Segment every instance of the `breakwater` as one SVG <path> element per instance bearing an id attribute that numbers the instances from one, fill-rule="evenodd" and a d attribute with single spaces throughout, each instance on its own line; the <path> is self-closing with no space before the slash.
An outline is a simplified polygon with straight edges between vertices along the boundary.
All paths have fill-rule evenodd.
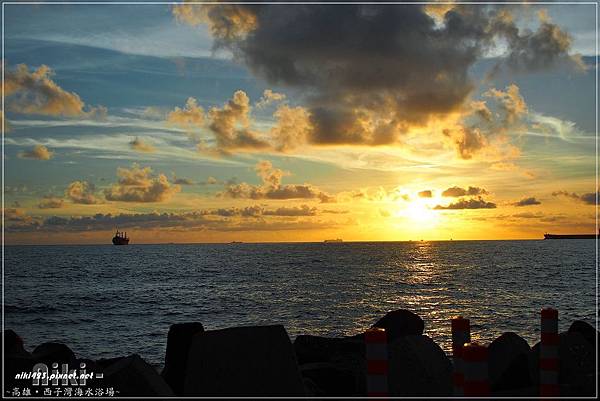
<path id="1" fill-rule="evenodd" d="M 532 345 L 513 332 L 504 333 L 488 344 L 469 343 L 453 345 L 453 355 L 445 353 L 439 345 L 423 333 L 425 323 L 418 315 L 406 310 L 396 310 L 386 314 L 364 333 L 347 337 L 329 338 L 310 335 L 298 335 L 293 343 L 282 325 L 235 327 L 208 331 L 198 322 L 174 324 L 169 328 L 164 368 L 160 373 L 138 355 L 90 360 L 76 356 L 66 344 L 48 342 L 37 346 L 30 352 L 17 334 L 11 330 L 5 331 L 5 396 L 44 395 L 66 396 L 66 390 L 76 395 L 113 396 L 261 396 L 336 397 L 359 396 L 415 396 L 446 397 L 455 395 L 476 396 L 536 396 L 543 395 L 578 396 L 594 396 L 596 373 L 597 333 L 593 327 L 582 321 L 574 321 L 566 332 L 559 333 L 551 311 L 541 315 L 541 342 Z M 465 331 L 471 329 L 462 320 L 459 324 L 448 322 L 448 329 L 456 339 L 470 338 Z M 19 374 L 32 371 L 43 374 L 37 378 L 20 378 Z"/>

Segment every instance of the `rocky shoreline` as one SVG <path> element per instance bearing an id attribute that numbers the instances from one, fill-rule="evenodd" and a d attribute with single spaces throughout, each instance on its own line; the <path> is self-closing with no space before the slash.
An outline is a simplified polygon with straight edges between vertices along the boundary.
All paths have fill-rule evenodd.
<path id="1" fill-rule="evenodd" d="M 46 342 L 29 352 L 18 335 L 13 330 L 5 330 L 5 381 L 4 396 L 44 395 L 65 396 L 68 388 L 78 390 L 75 395 L 85 396 L 84 387 L 92 396 L 138 396 L 142 397 L 211 396 L 239 396 L 342 397 L 367 395 L 367 366 L 364 334 L 339 338 L 299 335 L 292 344 L 282 325 L 241 327 L 205 331 L 201 323 L 179 323 L 171 326 L 168 335 L 164 369 L 159 372 L 137 355 L 95 360 L 78 358 L 65 344 Z M 453 360 L 432 339 L 423 334 L 425 324 L 419 316 L 405 309 L 388 313 L 372 326 L 386 330 L 388 363 L 386 370 L 389 396 L 414 396 L 453 397 Z M 538 396 L 540 344 L 530 345 L 516 333 L 506 332 L 487 345 L 490 396 Z M 558 353 L 558 382 L 561 396 L 594 396 L 596 380 L 597 331 L 586 322 L 574 321 L 567 331 L 559 334 Z M 47 366 L 49 374 L 54 370 L 69 372 L 75 369 L 95 374 L 82 384 L 80 379 L 59 379 L 32 385 L 32 378 L 18 378 L 20 373 L 33 371 L 35 366 Z"/>

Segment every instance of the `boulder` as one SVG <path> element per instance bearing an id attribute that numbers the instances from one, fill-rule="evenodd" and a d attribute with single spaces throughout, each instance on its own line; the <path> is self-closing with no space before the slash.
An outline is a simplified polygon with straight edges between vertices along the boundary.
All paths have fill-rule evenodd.
<path id="1" fill-rule="evenodd" d="M 308 397 L 314 397 L 323 393 L 311 379 L 307 377 L 303 377 L 303 382 L 305 394 Z"/>
<path id="2" fill-rule="evenodd" d="M 24 343 L 21 337 L 17 335 L 17 333 L 9 329 L 4 331 L 4 350 L 6 356 L 23 357 L 30 356 L 30 353 L 26 351 L 24 347 Z"/>
<path id="3" fill-rule="evenodd" d="M 121 359 L 104 369 L 104 383 L 103 387 L 113 387 L 117 396 L 123 397 L 127 396 L 138 397 L 173 397 L 174 393 L 164 380 L 153 367 L 136 354 Z"/>
<path id="4" fill-rule="evenodd" d="M 169 328 L 165 358 L 165 366 L 161 375 L 170 386 L 176 395 L 183 395 L 183 390 L 189 350 L 193 336 L 204 331 L 204 329 L 201 323 L 183 323 L 179 324 L 174 324 Z"/>
<path id="5" fill-rule="evenodd" d="M 324 362 L 326 363 L 313 363 L 301 365 L 300 370 L 304 380 L 308 379 L 313 386 L 311 390 L 314 396 L 334 397 L 353 396 L 357 396 L 364 395 L 364 385 L 361 392 L 357 388 L 357 377 L 356 372 L 341 364 L 339 364 Z"/>
<path id="6" fill-rule="evenodd" d="M 184 396 L 305 396 L 304 387 L 291 342 L 283 325 L 266 326 L 240 327 L 203 332 L 194 336 L 190 349 L 184 387 Z"/>
<path id="7" fill-rule="evenodd" d="M 46 342 L 36 347 L 32 353 L 37 362 L 46 364 L 51 371 L 52 367 L 52 363 L 59 363 L 59 370 L 61 365 L 66 363 L 74 367 L 76 363 L 75 354 L 69 347 L 61 343 L 53 342 Z"/>
<path id="8" fill-rule="evenodd" d="M 530 348 L 526 340 L 516 334 L 511 332 L 506 332 L 494 340 L 488 347 L 489 369 L 489 377 L 492 391 L 500 391 L 506 394 L 512 390 L 521 389 L 532 385 L 529 375 L 528 356 L 530 352 Z"/>
<path id="9" fill-rule="evenodd" d="M 357 354 L 364 359 L 364 339 L 363 335 L 353 337 L 335 338 L 331 338 L 308 335 L 298 335 L 294 342 L 294 349 L 299 365 L 316 362 L 338 362 L 345 359 L 352 354 Z"/>
<path id="10" fill-rule="evenodd" d="M 96 364 L 100 369 L 104 369 L 107 367 L 112 365 L 120 360 L 126 358 L 124 357 L 115 357 L 111 358 L 101 358 L 97 360 L 96 359 Z"/>
<path id="11" fill-rule="evenodd" d="M 422 335 L 412 335 L 401 337 L 388 344 L 389 371 L 388 382 L 390 396 L 428 396 L 432 397 L 441 396 L 451 396 L 453 391 L 452 378 L 452 364 L 442 349 L 429 337 Z"/>
<path id="12" fill-rule="evenodd" d="M 298 336 L 294 342 L 294 347 L 299 364 L 302 376 L 311 380 L 318 388 L 318 396 L 362 396 L 366 394 L 365 376 L 365 353 L 364 338 L 362 334 L 352 337 L 332 338 L 304 335 Z"/>
<path id="13" fill-rule="evenodd" d="M 422 335 L 424 328 L 424 322 L 419 316 L 407 310 L 402 309 L 389 312 L 375 323 L 372 327 L 385 328 L 388 336 L 388 343 L 402 336 L 415 335 Z"/>
<path id="14" fill-rule="evenodd" d="M 23 345 L 23 340 L 12 330 L 4 330 L 4 345 L 5 349 L 4 358 L 4 372 L 3 370 L 5 389 L 12 389 L 16 387 L 22 388 L 31 385 L 31 380 L 26 380 L 16 379 L 16 376 L 22 372 L 31 372 L 35 362 L 35 360 L 30 353 L 26 351 Z"/>
<path id="15" fill-rule="evenodd" d="M 568 330 L 569 333 L 580 333 L 595 349 L 597 340 L 597 331 L 593 326 L 586 322 L 577 320 L 579 321 L 574 321 L 571 325 Z"/>
<path id="16" fill-rule="evenodd" d="M 595 364 L 596 356 L 594 350 L 593 345 L 589 343 L 581 333 L 577 332 L 568 332 L 559 334 L 559 374 L 560 396 L 590 396 L 595 394 Z M 529 369 L 531 379 L 535 386 L 539 386 L 539 351 L 540 343 L 538 342 L 532 349 L 529 355 Z"/>

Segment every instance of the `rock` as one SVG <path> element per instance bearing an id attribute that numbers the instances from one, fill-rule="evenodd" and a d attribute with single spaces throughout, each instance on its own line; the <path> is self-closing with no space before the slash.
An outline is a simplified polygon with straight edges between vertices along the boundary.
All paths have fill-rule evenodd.
<path id="1" fill-rule="evenodd" d="M 389 312 L 372 326 L 386 329 L 388 336 L 388 343 L 402 336 L 413 335 L 422 335 L 424 328 L 424 322 L 419 316 L 407 310 L 402 309 Z"/>
<path id="2" fill-rule="evenodd" d="M 298 336 L 294 344 L 303 377 L 308 377 L 313 381 L 321 392 L 318 396 L 366 396 L 366 366 L 364 338 L 362 334 L 354 337 L 338 338 L 327 338 L 312 336 Z M 427 336 L 420 335 L 400 336 L 388 344 L 390 396 L 452 396 L 452 383 L 451 379 L 452 365 L 442 349 Z"/>
<path id="3" fill-rule="evenodd" d="M 390 396 L 451 396 L 453 391 L 452 380 L 452 364 L 442 349 L 429 337 L 421 335 L 412 335 L 398 338 L 388 345 L 389 369 L 388 383 Z"/>
<path id="4" fill-rule="evenodd" d="M 559 374 L 560 396 L 591 396 L 595 394 L 595 360 L 596 356 L 592 345 L 578 332 L 568 332 L 559 334 Z M 532 349 L 529 355 L 529 365 L 530 377 L 535 386 L 539 386 L 539 351 L 540 343 L 538 342 Z"/>
<path id="5" fill-rule="evenodd" d="M 355 396 L 364 395 L 364 387 L 361 394 L 357 388 L 357 377 L 356 372 L 348 368 L 341 364 L 327 363 L 329 362 L 321 363 L 315 363 L 305 364 L 300 367 L 302 376 L 304 380 L 308 379 L 315 385 L 311 389 L 315 396 L 337 397 L 346 396 Z"/>
<path id="6" fill-rule="evenodd" d="M 101 369 L 105 369 L 107 367 L 112 365 L 120 360 L 126 358 L 124 357 L 115 357 L 111 358 L 103 358 L 96 360 L 96 362 L 97 366 Z"/>
<path id="7" fill-rule="evenodd" d="M 526 340 L 516 334 L 511 332 L 506 332 L 494 340 L 488 347 L 489 369 L 489 376 L 492 391 L 500 391 L 505 394 L 512 390 L 519 389 L 531 386 L 531 380 L 529 376 L 528 357 L 530 352 L 530 348 Z"/>
<path id="8" fill-rule="evenodd" d="M 174 393 L 164 380 L 152 366 L 147 363 L 136 353 L 125 358 L 122 358 L 115 363 L 107 367 L 104 371 L 104 383 L 103 387 L 113 387 L 115 391 L 119 391 L 116 395 L 121 397 L 128 396 L 142 397 L 146 396 L 163 397 L 173 397 Z"/>
<path id="9" fill-rule="evenodd" d="M 165 357 L 165 367 L 161 375 L 173 390 L 176 395 L 183 394 L 184 381 L 188 355 L 193 335 L 205 331 L 201 323 L 182 323 L 180 324 L 173 324 L 170 328 L 168 334 L 167 345 Z"/>
<path id="10" fill-rule="evenodd" d="M 364 338 L 362 334 L 352 337 L 332 338 L 304 335 L 298 336 L 294 342 L 294 347 L 301 371 L 302 376 L 310 378 L 316 385 L 320 391 L 318 395 L 327 396 L 361 396 L 366 394 L 365 373 L 365 353 Z"/>
<path id="11" fill-rule="evenodd" d="M 7 390 L 11 390 L 16 387 L 21 388 L 31 386 L 32 382 L 31 379 L 25 380 L 16 378 L 16 376 L 22 372 L 31 372 L 36 360 L 31 355 L 23 354 L 18 352 L 11 355 L 7 354 L 4 359 L 4 368 L 3 372 L 4 376 L 4 388 Z"/>
<path id="12" fill-rule="evenodd" d="M 305 396 L 304 387 L 291 342 L 283 325 L 269 326 L 239 327 L 204 332 L 194 336 L 188 358 L 188 363 L 183 394 L 193 396 Z"/>
<path id="13" fill-rule="evenodd" d="M 350 354 L 359 354 L 362 359 L 364 356 L 364 343 L 363 336 L 339 338 L 331 338 L 307 335 L 298 335 L 294 342 L 294 349 L 299 365 L 316 362 L 338 362 L 345 359 Z"/>
<path id="14" fill-rule="evenodd" d="M 576 332 L 581 334 L 595 349 L 597 340 L 597 332 L 593 326 L 586 322 L 577 320 L 579 321 L 574 321 L 571 325 L 568 330 L 569 333 L 573 333 Z"/>
<path id="15" fill-rule="evenodd" d="M 311 379 L 307 377 L 303 377 L 303 383 L 306 397 L 314 397 L 318 395 L 322 395 L 322 392 L 317 386 Z"/>
<path id="16" fill-rule="evenodd" d="M 26 351 L 24 347 L 24 343 L 21 337 L 16 334 L 17 333 L 9 329 L 4 331 L 4 346 L 6 356 L 23 357 L 27 357 L 31 355 L 30 353 Z"/>
<path id="17" fill-rule="evenodd" d="M 46 364 L 51 371 L 53 363 L 59 363 L 59 371 L 62 364 L 68 364 L 74 367 L 76 362 L 75 354 L 69 347 L 61 343 L 52 342 L 48 342 L 40 345 L 35 348 L 32 354 L 36 361 Z"/>

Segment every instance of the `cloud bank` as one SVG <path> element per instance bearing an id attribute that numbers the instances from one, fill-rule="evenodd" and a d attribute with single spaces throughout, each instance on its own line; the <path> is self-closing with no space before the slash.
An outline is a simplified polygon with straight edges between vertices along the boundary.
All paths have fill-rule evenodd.
<path id="1" fill-rule="evenodd" d="M 282 184 L 282 177 L 290 174 L 272 166 L 271 162 L 263 160 L 256 164 L 255 171 L 262 181 L 262 185 L 252 185 L 244 182 L 237 184 L 232 183 L 226 185 L 225 190 L 219 194 L 219 196 L 243 199 L 269 199 L 276 200 L 299 199 L 317 199 L 324 203 L 336 202 L 334 197 L 316 188 L 309 184 Z"/>

